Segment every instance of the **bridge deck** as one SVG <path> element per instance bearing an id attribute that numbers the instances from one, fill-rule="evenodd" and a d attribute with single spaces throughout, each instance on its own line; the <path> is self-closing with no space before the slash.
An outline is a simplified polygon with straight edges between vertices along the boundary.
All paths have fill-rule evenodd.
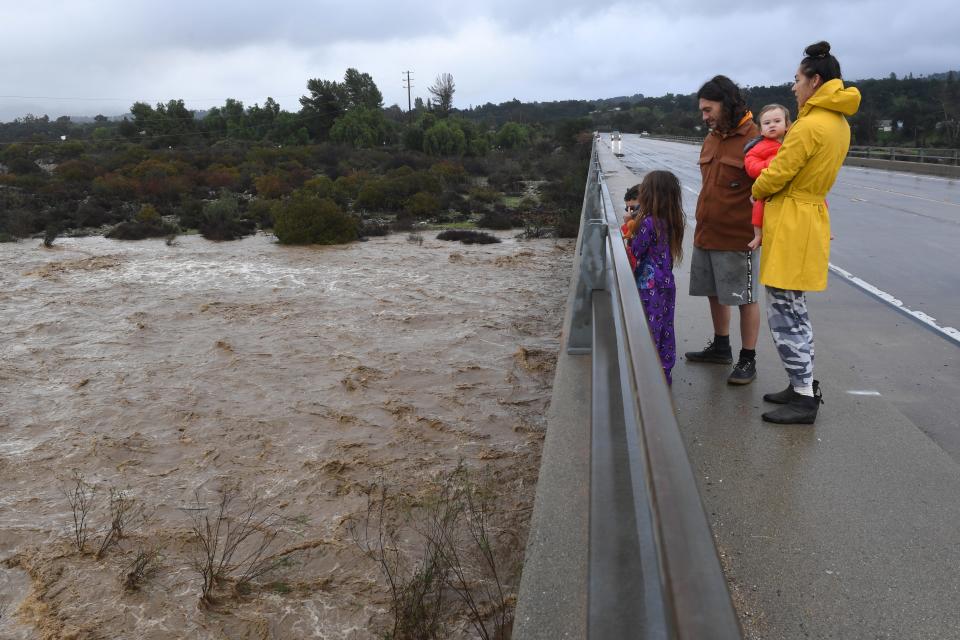
<path id="1" fill-rule="evenodd" d="M 833 277 L 829 291 L 809 297 L 817 337 L 816 368 L 824 387 L 824 404 L 815 427 L 777 427 L 761 422 L 762 394 L 785 387 L 786 378 L 764 325 L 758 347 L 758 380 L 745 388 L 726 385 L 727 366 L 688 364 L 680 357 L 674 372 L 673 394 L 679 420 L 731 586 L 747 638 L 960 638 L 960 471 L 950 433 L 945 444 L 952 456 L 923 432 L 926 425 L 913 422 L 885 395 L 854 395 L 852 391 L 877 390 L 875 370 L 865 375 L 845 356 L 869 334 L 868 345 L 908 344 L 912 357 L 887 364 L 913 372 L 917 380 L 954 388 L 952 403 L 960 390 L 960 349 Z M 679 352 L 700 349 L 712 334 L 706 299 L 688 297 L 689 260 L 675 268 L 678 284 L 676 323 Z M 640 178 L 601 144 L 600 155 L 614 201 Z M 688 195 L 684 206 L 692 218 L 700 184 L 694 163 L 681 176 Z M 928 411 L 915 414 L 915 419 L 941 420 L 941 413 Z M 735 312 L 732 345 L 740 347 Z M 909 404 L 910 387 L 895 399 Z M 951 403 L 941 394 L 940 405 L 952 411 Z M 954 412 L 952 439 L 960 426 Z M 692 229 L 686 234 L 688 256 Z"/>
<path id="2" fill-rule="evenodd" d="M 677 362 L 672 390 L 679 422 L 747 638 L 936 639 L 960 638 L 960 392 L 960 348 L 833 275 L 829 289 L 809 299 L 817 341 L 816 376 L 823 381 L 825 401 L 815 427 L 769 425 L 761 421 L 762 393 L 781 389 L 787 382 L 765 326 L 758 347 L 758 380 L 745 388 L 726 385 L 727 367 Z M 586 545 L 588 528 L 589 356 L 570 356 L 561 352 L 514 638 L 585 638 Z M 607 143 L 599 145 L 600 159 L 614 203 L 653 166 L 674 170 L 684 183 L 686 212 L 693 217 L 700 176 L 690 150 L 624 135 L 624 160 L 614 157 Z M 712 333 L 706 301 L 686 295 L 690 265 L 688 259 L 676 268 L 678 287 L 676 326 L 679 352 L 701 348 Z M 940 218 L 938 242 L 947 246 L 959 227 L 949 199 L 945 207 L 928 213 Z M 959 300 L 955 288 L 939 303 L 945 315 L 954 314 Z M 740 346 L 735 313 L 732 340 L 735 349 Z M 691 250 L 692 229 L 687 233 L 686 252 Z"/>

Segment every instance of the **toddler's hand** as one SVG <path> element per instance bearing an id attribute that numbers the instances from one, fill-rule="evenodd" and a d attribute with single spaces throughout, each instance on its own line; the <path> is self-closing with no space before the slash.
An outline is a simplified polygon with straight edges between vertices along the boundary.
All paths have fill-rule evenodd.
<path id="1" fill-rule="evenodd" d="M 762 237 L 757 236 L 748 243 L 748 247 L 752 250 L 755 250 L 762 245 Z"/>

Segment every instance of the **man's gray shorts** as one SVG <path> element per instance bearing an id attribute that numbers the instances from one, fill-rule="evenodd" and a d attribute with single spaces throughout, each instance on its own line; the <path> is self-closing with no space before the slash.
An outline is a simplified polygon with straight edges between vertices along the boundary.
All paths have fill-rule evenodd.
<path id="1" fill-rule="evenodd" d="M 689 294 L 693 296 L 716 296 L 722 305 L 736 306 L 758 302 L 760 294 L 759 277 L 759 251 L 731 251 L 707 250 L 694 247 L 691 263 Z"/>

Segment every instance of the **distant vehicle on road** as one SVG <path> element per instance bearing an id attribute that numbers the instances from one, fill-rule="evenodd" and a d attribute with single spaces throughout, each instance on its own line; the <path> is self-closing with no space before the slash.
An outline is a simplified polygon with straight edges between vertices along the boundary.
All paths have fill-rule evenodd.
<path id="1" fill-rule="evenodd" d="M 620 132 L 615 130 L 611 132 L 610 136 L 611 138 L 611 147 L 613 152 L 615 156 L 619 157 L 623 157 L 622 148 L 622 136 Z"/>

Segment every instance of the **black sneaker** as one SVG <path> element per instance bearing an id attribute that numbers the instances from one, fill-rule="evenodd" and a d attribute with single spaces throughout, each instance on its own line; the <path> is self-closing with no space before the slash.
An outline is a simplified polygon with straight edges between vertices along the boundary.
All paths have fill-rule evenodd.
<path id="1" fill-rule="evenodd" d="M 727 380 L 728 384 L 739 385 L 745 385 L 751 383 L 756 377 L 756 364 L 755 359 L 747 358 L 741 358 L 733 369 Z"/>
<path id="2" fill-rule="evenodd" d="M 695 362 L 722 364 L 728 364 L 732 363 L 732 351 L 730 347 L 722 348 L 718 348 L 714 342 L 710 342 L 704 350 L 695 352 L 686 352 L 685 357 L 688 361 Z"/>

